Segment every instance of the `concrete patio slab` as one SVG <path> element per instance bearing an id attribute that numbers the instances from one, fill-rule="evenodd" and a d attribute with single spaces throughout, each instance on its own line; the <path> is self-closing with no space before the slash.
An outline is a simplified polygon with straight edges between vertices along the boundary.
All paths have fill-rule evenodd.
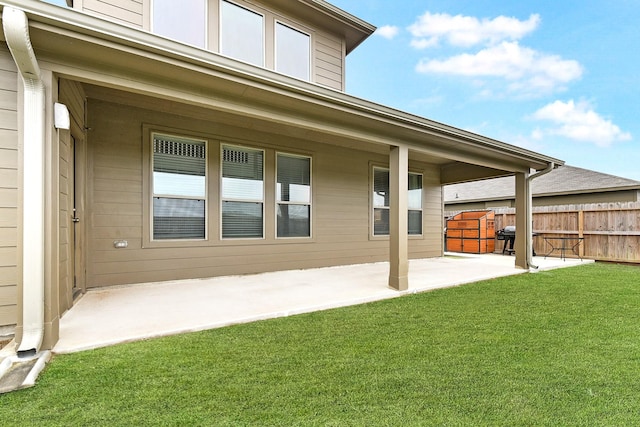
<path id="1" fill-rule="evenodd" d="M 216 278 L 130 285 L 90 290 L 76 302 L 73 308 L 63 315 L 60 324 L 60 339 L 54 349 L 54 353 L 67 353 L 91 349 L 119 343 L 200 330 L 363 303 L 503 276 L 525 273 L 526 270 L 514 268 L 514 257 L 498 255 L 468 255 L 454 254 L 440 258 L 410 261 L 409 289 L 400 293 L 387 287 L 389 263 L 377 263 Z M 580 265 L 589 261 L 534 258 L 534 263 L 542 270 Z"/>

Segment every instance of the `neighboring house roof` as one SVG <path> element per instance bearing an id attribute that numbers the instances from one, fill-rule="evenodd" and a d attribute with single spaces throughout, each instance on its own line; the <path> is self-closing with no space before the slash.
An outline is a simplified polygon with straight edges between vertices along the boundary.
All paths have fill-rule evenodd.
<path id="1" fill-rule="evenodd" d="M 603 192 L 635 189 L 640 190 L 640 181 L 638 181 L 571 166 L 565 165 L 532 180 L 532 193 L 534 197 Z M 455 184 L 444 186 L 444 197 L 445 203 L 459 203 L 466 202 L 511 199 L 515 198 L 515 177 L 510 176 L 485 180 Z"/>

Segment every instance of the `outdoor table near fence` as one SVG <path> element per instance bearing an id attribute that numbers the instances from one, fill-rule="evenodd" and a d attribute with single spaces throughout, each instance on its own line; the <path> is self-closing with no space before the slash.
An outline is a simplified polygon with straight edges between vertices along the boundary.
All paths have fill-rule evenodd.
<path id="1" fill-rule="evenodd" d="M 562 260 L 566 260 L 566 252 L 570 250 L 581 260 L 583 260 L 579 253 L 580 252 L 576 250 L 584 240 L 584 237 L 568 237 L 552 236 L 548 236 L 542 235 L 544 241 L 552 248 L 545 254 L 545 258 L 555 251 L 559 251 Z"/>

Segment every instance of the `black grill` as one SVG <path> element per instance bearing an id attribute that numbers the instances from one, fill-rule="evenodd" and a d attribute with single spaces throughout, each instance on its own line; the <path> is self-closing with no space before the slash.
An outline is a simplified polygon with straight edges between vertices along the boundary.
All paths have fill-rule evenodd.
<path id="1" fill-rule="evenodd" d="M 497 240 L 503 240 L 504 244 L 502 254 L 506 253 L 511 254 L 515 252 L 513 248 L 515 240 L 516 228 L 515 226 L 506 226 L 504 229 L 498 230 L 496 234 L 497 236 Z"/>
<path id="2" fill-rule="evenodd" d="M 496 233 L 497 240 L 503 240 L 504 244 L 502 254 L 508 253 L 510 255 L 516 251 L 513 248 L 515 240 L 516 232 L 516 226 L 506 226 L 505 228 L 498 231 Z M 537 256 L 536 255 L 535 249 L 532 248 L 532 252 L 533 256 Z M 534 232 L 531 236 L 535 236 L 538 234 Z"/>

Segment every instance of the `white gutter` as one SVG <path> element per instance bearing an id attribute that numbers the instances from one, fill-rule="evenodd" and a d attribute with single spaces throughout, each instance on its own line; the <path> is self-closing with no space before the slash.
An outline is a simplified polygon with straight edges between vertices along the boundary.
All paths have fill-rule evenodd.
<path id="1" fill-rule="evenodd" d="M 44 157 L 45 135 L 45 87 L 40 78 L 40 70 L 30 41 L 28 20 L 24 11 L 5 5 L 2 14 L 3 26 L 6 42 L 13 57 L 23 82 L 24 89 L 23 122 L 21 126 L 23 139 L 22 144 L 22 193 L 23 197 L 22 212 L 22 337 L 18 350 L 18 355 L 28 355 L 39 352 L 44 333 L 44 246 L 45 242 L 44 221 Z"/>
<path id="2" fill-rule="evenodd" d="M 532 249 L 533 247 L 533 207 L 531 185 L 532 180 L 548 173 L 552 171 L 556 166 L 554 162 L 550 162 L 545 169 L 531 175 L 526 178 L 527 184 L 527 203 L 529 207 L 527 210 L 527 219 L 528 229 L 526 237 L 527 241 L 525 246 L 527 250 L 526 262 L 528 267 L 538 269 L 538 266 L 533 264 L 532 256 L 533 257 Z"/>

